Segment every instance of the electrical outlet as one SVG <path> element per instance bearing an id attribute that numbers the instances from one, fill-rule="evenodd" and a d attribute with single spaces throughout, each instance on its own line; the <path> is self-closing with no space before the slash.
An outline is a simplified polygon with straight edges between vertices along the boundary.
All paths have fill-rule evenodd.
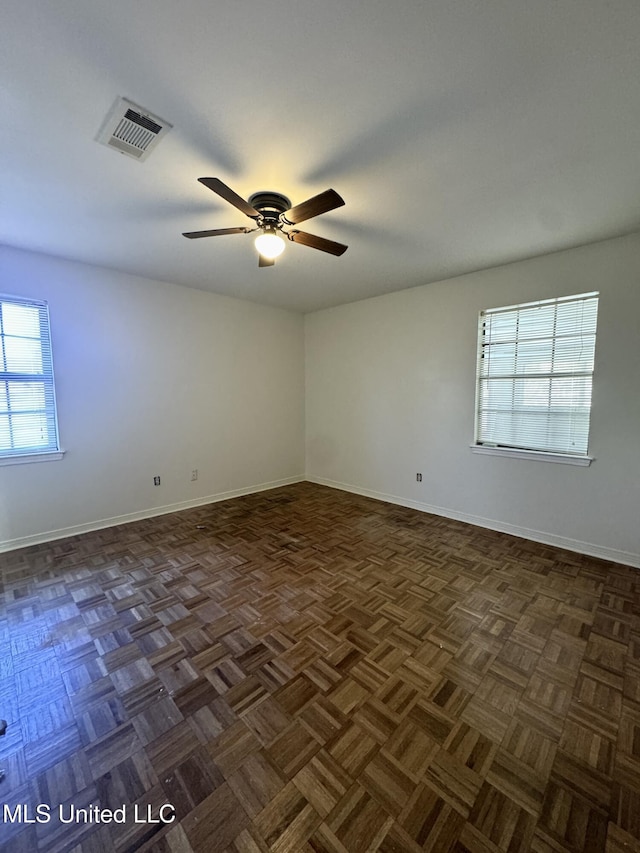
<path id="1" fill-rule="evenodd" d="M 197 469 L 193 469 L 191 472 L 191 481 L 197 481 L 198 479 L 198 471 Z"/>
<path id="2" fill-rule="evenodd" d="M 160 486 L 161 482 L 161 480 L 160 476 L 154 476 L 153 480 L 154 486 Z"/>
<path id="3" fill-rule="evenodd" d="M 416 476 L 416 481 L 418 482 L 422 482 L 422 475 L 421 473 L 417 473 Z"/>

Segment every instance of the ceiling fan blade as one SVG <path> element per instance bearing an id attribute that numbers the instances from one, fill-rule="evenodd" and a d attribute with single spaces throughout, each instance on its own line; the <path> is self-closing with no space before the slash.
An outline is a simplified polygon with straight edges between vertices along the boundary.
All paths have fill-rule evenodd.
<path id="1" fill-rule="evenodd" d="M 269 259 L 265 258 L 261 255 L 259 255 L 259 262 L 258 266 L 261 268 L 263 267 L 267 267 L 275 265 L 275 259 Z"/>
<path id="2" fill-rule="evenodd" d="M 288 232 L 288 238 L 294 242 L 332 254 L 336 256 L 340 256 L 347 250 L 348 246 L 314 235 L 300 231 L 295 230 Z"/>
<path id="3" fill-rule="evenodd" d="M 295 224 L 314 217 L 344 205 L 345 203 L 341 196 L 333 189 L 329 189 L 289 209 L 282 214 L 282 219 L 289 224 Z"/>
<path id="4" fill-rule="evenodd" d="M 183 236 L 190 239 L 240 233 L 249 233 L 255 229 L 240 227 L 236 227 L 232 228 L 218 229 L 189 232 L 183 232 Z"/>
<path id="5" fill-rule="evenodd" d="M 198 181 L 227 201 L 251 218 L 257 218 L 261 214 L 251 205 L 220 180 L 221 179 L 210 177 L 203 177 L 198 179 Z"/>

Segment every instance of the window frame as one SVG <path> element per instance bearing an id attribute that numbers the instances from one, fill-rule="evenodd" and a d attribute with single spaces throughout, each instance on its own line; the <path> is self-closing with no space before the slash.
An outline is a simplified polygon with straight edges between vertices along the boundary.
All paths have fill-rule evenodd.
<path id="1" fill-rule="evenodd" d="M 592 332 L 585 333 L 593 336 L 593 350 L 594 354 L 597 334 L 597 317 L 600 292 L 590 292 L 480 310 L 478 317 L 478 329 L 476 361 L 474 422 L 474 441 L 470 448 L 475 453 L 583 466 L 589 466 L 594 459 L 589 453 L 589 445 L 591 424 L 592 394 L 595 359 L 587 373 L 582 369 L 574 374 L 589 378 L 589 404 L 586 422 L 586 447 L 584 451 L 572 451 L 568 448 L 556 449 L 547 449 L 543 447 L 529 447 L 492 441 L 490 437 L 481 439 L 482 396 L 481 383 L 489 378 L 503 378 L 514 382 L 521 379 L 538 379 L 542 376 L 537 370 L 518 370 L 517 356 L 518 344 L 528 339 L 519 336 L 518 328 L 510 341 L 514 346 L 514 374 L 484 373 L 482 367 L 483 350 L 487 343 L 484 339 L 484 325 L 488 316 L 515 314 L 517 327 L 520 311 L 546 306 L 554 306 L 553 331 L 551 337 L 551 353 L 555 353 L 556 341 L 561 340 L 566 333 L 560 334 L 556 332 L 558 306 L 568 303 L 577 303 L 595 299 L 595 316 Z M 552 354 L 551 369 L 546 372 L 546 378 L 550 381 L 572 374 L 554 370 Z M 550 400 L 546 412 L 552 412 Z M 504 411 L 515 412 L 515 402 L 513 408 Z M 570 334 L 575 336 L 577 329 Z M 554 422 L 550 418 L 547 423 Z"/>
<path id="2" fill-rule="evenodd" d="M 46 427 L 47 445 L 37 445 L 0 448 L 0 466 L 61 459 L 64 454 L 60 447 L 51 334 L 51 327 L 48 303 L 42 300 L 0 292 L 0 386 L 7 382 L 6 397 L 6 409 L 1 413 L 7 416 L 10 430 L 12 413 L 8 389 L 8 382 L 31 383 L 41 383 L 44 387 L 44 408 L 40 410 L 46 417 Z M 39 342 L 42 365 L 42 371 L 30 373 L 25 370 L 8 370 L 6 359 L 6 338 L 15 338 L 27 340 L 35 340 Z M 31 308 L 38 310 L 38 335 L 7 334 L 3 320 L 4 307 L 9 305 Z"/>

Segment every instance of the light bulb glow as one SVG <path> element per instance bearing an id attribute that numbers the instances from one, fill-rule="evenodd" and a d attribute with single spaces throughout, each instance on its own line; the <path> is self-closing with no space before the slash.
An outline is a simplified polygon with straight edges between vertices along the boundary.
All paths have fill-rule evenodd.
<path id="1" fill-rule="evenodd" d="M 255 245 L 260 255 L 269 260 L 274 259 L 282 253 L 285 247 L 285 243 L 283 239 L 273 232 L 266 232 L 259 235 L 255 240 Z"/>

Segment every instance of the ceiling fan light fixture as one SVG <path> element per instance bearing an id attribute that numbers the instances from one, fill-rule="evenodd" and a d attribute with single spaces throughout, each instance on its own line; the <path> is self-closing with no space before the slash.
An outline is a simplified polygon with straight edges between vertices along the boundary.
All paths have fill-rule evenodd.
<path id="1" fill-rule="evenodd" d="M 285 247 L 285 241 L 272 230 L 266 230 L 255 239 L 255 246 L 261 256 L 269 260 L 277 258 L 283 251 Z"/>

